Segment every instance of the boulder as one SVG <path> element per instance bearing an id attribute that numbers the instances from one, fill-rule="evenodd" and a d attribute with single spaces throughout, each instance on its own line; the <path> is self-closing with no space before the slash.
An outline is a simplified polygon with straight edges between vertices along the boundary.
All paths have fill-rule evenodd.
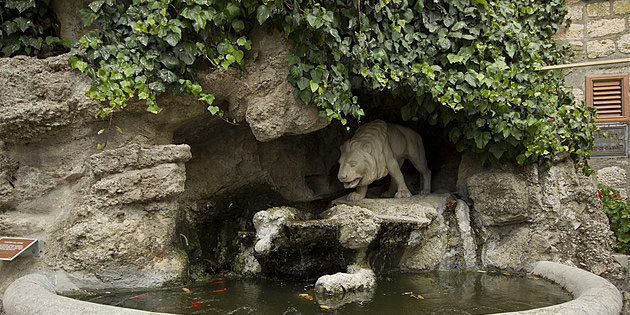
<path id="1" fill-rule="evenodd" d="M 475 209 L 478 213 L 480 219 L 485 226 L 512 224 L 526 221 L 529 217 L 529 193 L 527 183 L 519 172 L 512 170 L 503 170 L 494 169 L 475 174 L 468 178 L 467 183 L 468 192 L 475 202 Z"/>
<path id="2" fill-rule="evenodd" d="M 299 210 L 288 207 L 275 207 L 265 211 L 261 211 L 255 214 L 253 220 L 254 226 L 256 230 L 256 242 L 254 248 L 255 251 L 260 254 L 267 254 L 271 249 L 273 240 L 279 236 L 278 234 L 282 223 L 288 221 L 297 219 L 299 216 Z"/>
<path id="3" fill-rule="evenodd" d="M 315 292 L 319 295 L 327 296 L 328 295 L 336 295 L 345 294 L 346 292 L 363 291 L 367 291 L 376 287 L 376 277 L 372 269 L 362 268 L 356 265 L 348 266 L 348 273 L 339 272 L 332 275 L 326 275 L 319 277 L 315 285 Z"/>

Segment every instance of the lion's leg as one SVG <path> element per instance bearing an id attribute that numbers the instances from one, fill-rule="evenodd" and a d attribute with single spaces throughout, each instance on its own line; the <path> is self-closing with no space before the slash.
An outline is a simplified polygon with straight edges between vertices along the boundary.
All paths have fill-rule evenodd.
<path id="1" fill-rule="evenodd" d="M 431 172 L 428 167 L 426 159 L 423 152 L 414 152 L 409 158 L 415 168 L 419 171 L 423 178 L 423 189 L 420 194 L 429 194 L 431 190 Z"/>
<path id="2" fill-rule="evenodd" d="M 387 169 L 391 177 L 392 181 L 394 181 L 397 187 L 397 191 L 394 197 L 399 198 L 410 197 L 411 194 L 404 180 L 404 176 L 402 174 L 399 164 L 395 158 L 391 150 L 386 150 L 385 154 Z"/>
<path id="3" fill-rule="evenodd" d="M 396 181 L 392 178 L 390 178 L 390 182 L 389 189 L 381 195 L 383 197 L 390 198 L 394 197 L 397 190 L 397 186 Z M 398 160 L 397 158 L 397 162 L 399 166 L 400 168 L 405 160 L 403 158 L 399 158 Z"/>
<path id="4" fill-rule="evenodd" d="M 356 189 L 356 191 L 351 193 L 347 195 L 346 199 L 349 201 L 357 201 L 365 198 L 367 191 L 368 186 L 367 185 L 365 186 L 358 186 Z"/>

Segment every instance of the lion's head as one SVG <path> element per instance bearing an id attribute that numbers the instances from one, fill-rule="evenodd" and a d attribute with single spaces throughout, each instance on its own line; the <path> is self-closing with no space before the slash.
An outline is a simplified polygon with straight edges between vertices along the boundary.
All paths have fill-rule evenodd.
<path id="1" fill-rule="evenodd" d="M 341 155 L 339 159 L 340 168 L 338 174 L 338 178 L 343 184 L 345 188 L 354 188 L 358 186 L 365 186 L 370 184 L 379 178 L 377 170 L 377 162 L 375 158 L 371 153 L 369 149 L 371 149 L 364 144 L 350 141 L 341 146 Z"/>

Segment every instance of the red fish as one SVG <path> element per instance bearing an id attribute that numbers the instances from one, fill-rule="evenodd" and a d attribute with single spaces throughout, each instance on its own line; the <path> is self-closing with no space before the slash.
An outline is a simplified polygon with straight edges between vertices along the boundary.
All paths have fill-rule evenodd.
<path id="1" fill-rule="evenodd" d="M 225 280 L 217 280 L 219 281 L 215 281 L 211 283 L 209 284 L 211 285 L 216 285 L 225 283 Z"/>
<path id="2" fill-rule="evenodd" d="M 195 308 L 199 308 L 203 305 L 202 304 L 200 301 L 196 300 L 192 302 L 192 306 Z"/>
<path id="3" fill-rule="evenodd" d="M 138 295 L 130 297 L 132 299 L 144 299 L 145 297 L 141 295 Z"/>
<path id="4" fill-rule="evenodd" d="M 220 289 L 209 291 L 212 293 L 222 293 L 228 290 L 226 289 L 228 288 L 222 288 L 224 289 Z"/>

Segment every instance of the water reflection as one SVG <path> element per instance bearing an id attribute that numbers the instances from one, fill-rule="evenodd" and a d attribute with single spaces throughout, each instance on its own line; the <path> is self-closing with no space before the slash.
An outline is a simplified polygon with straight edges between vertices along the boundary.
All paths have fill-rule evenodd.
<path id="1" fill-rule="evenodd" d="M 316 296 L 312 289 L 312 283 L 284 282 L 265 280 L 215 280 L 189 287 L 189 291 L 178 288 L 155 290 L 121 291 L 107 294 L 96 292 L 78 298 L 97 303 L 154 311 L 183 314 L 262 314 L 272 314 L 303 315 L 332 313 L 337 314 L 398 314 L 402 315 L 483 314 L 524 310 L 557 304 L 571 300 L 570 295 L 557 285 L 540 279 L 524 276 L 508 276 L 496 273 L 456 272 L 436 272 L 432 273 L 404 274 L 381 278 L 375 291 L 352 293 L 348 293 L 342 296 L 328 297 Z"/>

